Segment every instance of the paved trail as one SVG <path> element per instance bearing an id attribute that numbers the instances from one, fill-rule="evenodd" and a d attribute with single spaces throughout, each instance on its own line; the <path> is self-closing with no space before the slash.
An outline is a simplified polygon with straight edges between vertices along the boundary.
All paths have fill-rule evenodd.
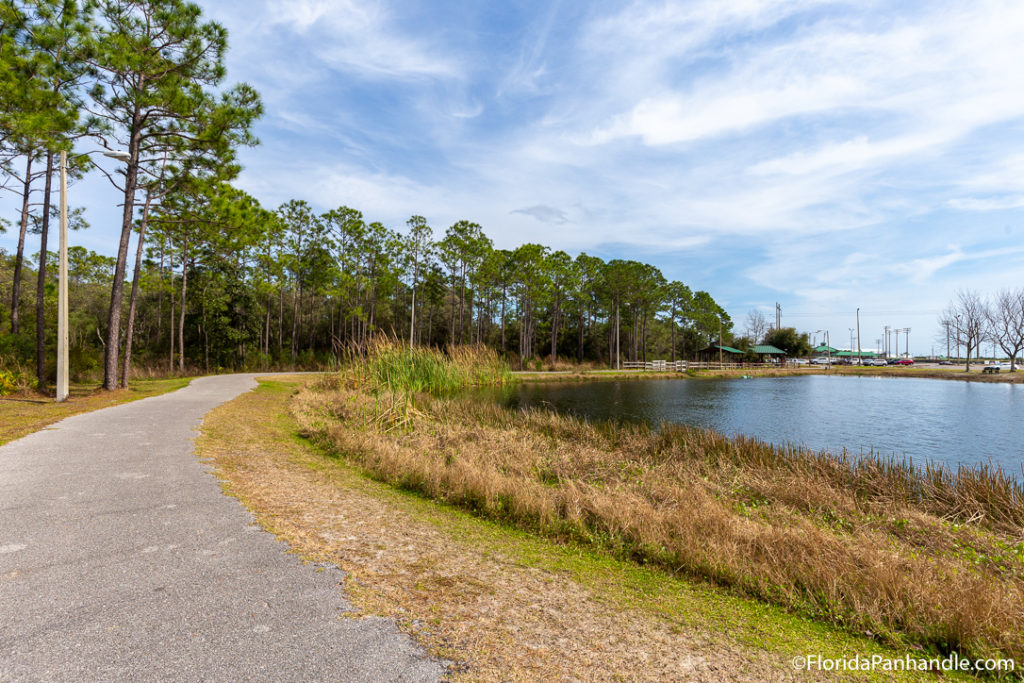
<path id="1" fill-rule="evenodd" d="M 207 411 L 255 386 L 254 374 L 202 378 L 173 393 L 69 418 L 50 428 L 0 447 L 0 681 L 161 680 L 194 681 L 437 681 L 444 669 L 386 620 L 338 618 L 348 607 L 340 588 L 341 571 L 304 565 L 269 534 L 254 527 L 251 516 L 233 499 L 224 495 L 213 477 L 191 452 L 196 426 Z"/>

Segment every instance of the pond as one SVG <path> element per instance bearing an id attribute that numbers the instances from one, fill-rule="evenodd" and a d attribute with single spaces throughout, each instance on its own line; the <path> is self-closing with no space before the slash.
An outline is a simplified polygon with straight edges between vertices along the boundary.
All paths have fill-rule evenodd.
<path id="1" fill-rule="evenodd" d="M 647 422 L 655 426 L 665 421 L 710 428 L 731 435 L 746 435 L 777 444 L 790 443 L 815 449 L 911 458 L 918 465 L 927 460 L 952 466 L 990 462 L 1021 478 L 1024 459 L 1024 385 L 924 379 L 811 375 L 807 376 L 734 379 L 596 381 L 579 383 L 522 383 L 501 393 L 501 400 L 510 407 L 541 406 L 593 420 L 616 419 Z"/>

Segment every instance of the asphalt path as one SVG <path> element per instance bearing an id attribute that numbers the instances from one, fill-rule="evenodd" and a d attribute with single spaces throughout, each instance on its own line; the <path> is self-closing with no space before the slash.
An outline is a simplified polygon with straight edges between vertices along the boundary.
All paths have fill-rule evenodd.
<path id="1" fill-rule="evenodd" d="M 234 499 L 224 495 L 210 470 L 194 456 L 192 441 L 203 414 L 257 385 L 252 374 L 199 378 L 176 392 L 73 417 L 0 448 L 0 680 L 57 681 L 163 680 L 186 681 L 424 681 L 441 679 L 445 669 L 386 619 L 342 617 L 350 607 L 342 593 L 340 569 L 303 564 L 284 544 L 256 526 L 251 515 Z"/>

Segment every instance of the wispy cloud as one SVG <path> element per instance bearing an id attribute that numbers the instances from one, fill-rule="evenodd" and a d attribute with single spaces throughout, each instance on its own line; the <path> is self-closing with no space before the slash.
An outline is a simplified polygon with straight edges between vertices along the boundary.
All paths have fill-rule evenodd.
<path id="1" fill-rule="evenodd" d="M 285 27 L 306 40 L 305 49 L 313 51 L 331 68 L 371 77 L 415 78 L 420 77 L 454 78 L 460 76 L 461 69 L 457 62 L 416 32 L 400 28 L 393 12 L 384 2 L 358 2 L 354 0 L 291 0 L 286 3 L 268 2 L 268 14 L 276 18 L 270 23 Z"/>

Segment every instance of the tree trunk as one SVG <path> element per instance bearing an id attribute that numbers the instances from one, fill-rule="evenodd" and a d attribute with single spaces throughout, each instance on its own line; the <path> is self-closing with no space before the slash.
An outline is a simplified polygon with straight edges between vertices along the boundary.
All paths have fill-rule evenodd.
<path id="1" fill-rule="evenodd" d="M 671 347 L 672 345 L 671 354 L 672 362 L 674 363 L 676 359 L 676 331 L 675 310 L 674 307 L 672 311 L 671 324 Z"/>
<path id="2" fill-rule="evenodd" d="M 641 345 L 642 359 L 645 364 L 647 361 L 646 353 L 647 347 L 647 315 L 644 311 L 643 317 L 641 339 Z"/>
<path id="3" fill-rule="evenodd" d="M 283 321 L 284 299 L 284 288 L 283 286 L 279 288 L 279 305 L 278 328 L 278 362 L 280 362 L 283 354 Z"/>
<path id="4" fill-rule="evenodd" d="M 501 324 L 501 350 L 504 355 L 506 349 L 506 335 L 505 331 L 506 313 L 507 287 L 503 285 L 502 292 Z"/>
<path id="5" fill-rule="evenodd" d="M 556 295 L 553 312 L 551 336 L 551 359 L 552 367 L 554 367 L 556 361 L 557 353 L 558 321 L 559 323 L 559 303 Z"/>
<path id="6" fill-rule="evenodd" d="M 36 307 L 36 356 L 38 388 L 41 392 L 46 387 L 47 383 L 45 368 L 45 289 L 47 262 L 47 249 L 53 164 L 53 152 L 48 152 L 47 157 L 41 230 L 40 251 L 37 278 Z"/>
<path id="7" fill-rule="evenodd" d="M 139 286 L 145 234 L 151 201 L 151 195 L 147 192 L 146 200 L 144 205 L 137 242 L 135 266 L 133 274 L 128 315 L 126 329 L 124 355 L 122 361 L 122 366 L 120 384 L 121 388 L 128 388 L 129 382 L 134 333 L 134 326 L 137 308 Z"/>
<path id="8" fill-rule="evenodd" d="M 292 322 L 290 356 L 293 367 L 296 359 L 298 322 L 299 300 L 301 296 L 301 288 L 296 282 L 296 289 L 293 293 Z"/>
<path id="9" fill-rule="evenodd" d="M 25 240 L 29 217 L 29 205 L 31 185 L 31 172 L 33 152 L 29 150 L 24 181 L 19 236 L 12 283 L 12 293 L 10 315 L 10 326 L 12 334 L 18 334 L 20 330 L 19 319 L 19 306 L 21 275 L 23 265 Z"/>
<path id="10" fill-rule="evenodd" d="M 463 314 L 465 304 L 466 266 L 465 261 L 462 266 L 461 281 L 461 285 L 458 320 L 459 322 L 459 344 L 463 344 L 464 321 Z"/>
<path id="11" fill-rule="evenodd" d="M 204 294 L 202 306 L 202 326 L 204 341 L 204 372 L 209 375 L 209 340 L 207 319 L 206 310 L 206 299 Z"/>
<path id="12" fill-rule="evenodd" d="M 184 327 L 186 303 L 187 280 L 188 260 L 188 250 L 189 244 L 187 238 L 183 245 L 182 268 L 182 279 L 180 295 L 180 304 L 178 330 L 179 348 L 179 360 L 178 364 L 179 374 L 184 374 L 185 370 Z"/>
<path id="13" fill-rule="evenodd" d="M 129 149 L 129 161 L 126 168 L 123 212 L 120 238 L 111 293 L 104 364 L 104 389 L 113 390 L 117 388 L 118 356 L 120 348 L 123 289 L 134 208 L 135 193 L 137 185 L 139 151 L 142 121 L 141 115 L 137 109 L 133 116 Z"/>
<path id="14" fill-rule="evenodd" d="M 159 268 L 160 276 L 160 286 L 157 292 L 157 337 L 162 337 L 162 303 L 164 286 L 163 286 L 165 250 L 166 242 L 166 237 L 162 237 L 160 249 L 160 264 Z"/>
<path id="15" fill-rule="evenodd" d="M 584 341 L 585 319 L 583 312 L 581 312 L 578 323 L 578 362 L 582 365 L 584 353 Z"/>
<path id="16" fill-rule="evenodd" d="M 171 286 L 169 290 L 170 316 L 169 314 L 169 335 L 170 339 L 169 362 L 169 373 L 173 374 L 174 368 L 175 344 L 175 327 L 174 323 L 175 315 L 175 305 L 173 275 L 173 258 L 169 264 L 171 276 Z"/>

